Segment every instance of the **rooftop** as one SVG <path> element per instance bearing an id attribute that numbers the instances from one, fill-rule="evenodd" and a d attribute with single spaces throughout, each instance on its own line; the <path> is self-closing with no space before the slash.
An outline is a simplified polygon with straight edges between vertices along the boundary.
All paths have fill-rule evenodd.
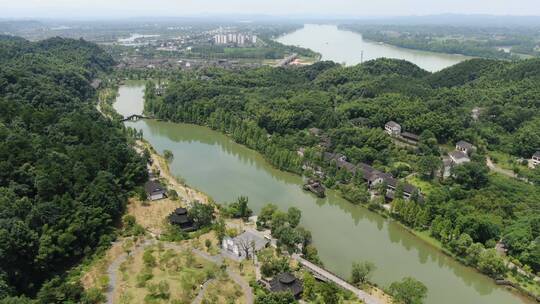
<path id="1" fill-rule="evenodd" d="M 296 278 L 293 274 L 286 272 L 278 275 L 273 278 L 270 282 L 270 290 L 273 292 L 283 292 L 290 291 L 296 298 L 302 293 L 303 289 L 302 282 Z"/>
<path id="2" fill-rule="evenodd" d="M 391 174 L 380 171 L 365 163 L 360 163 L 356 166 L 351 163 L 344 161 L 338 160 L 344 156 L 338 153 L 332 153 L 324 152 L 324 159 L 328 161 L 335 160 L 338 167 L 343 168 L 352 173 L 360 171 L 364 179 L 372 182 L 379 178 L 381 178 L 388 184 L 394 187 L 397 187 L 398 180 L 394 178 Z M 418 189 L 412 185 L 408 184 L 404 184 L 403 187 L 404 192 L 408 193 L 412 193 Z"/>
<path id="3" fill-rule="evenodd" d="M 165 193 L 165 191 L 159 182 L 152 180 L 148 181 L 147 181 L 144 186 L 145 191 L 149 194 L 152 194 Z"/>
<path id="4" fill-rule="evenodd" d="M 456 145 L 457 146 L 461 147 L 468 150 L 473 148 L 473 145 L 470 143 L 466 141 L 461 140 L 457 142 Z"/>
<path id="5" fill-rule="evenodd" d="M 419 141 L 420 138 L 419 135 L 409 132 L 402 132 L 401 135 L 402 137 L 416 141 Z"/>
<path id="6" fill-rule="evenodd" d="M 399 127 L 401 126 L 396 122 L 394 121 L 390 121 L 386 123 L 385 126 L 392 127 L 392 128 Z"/>
<path id="7" fill-rule="evenodd" d="M 241 234 L 233 238 L 233 242 L 238 244 L 241 243 L 249 243 L 254 242 L 255 244 L 255 250 L 257 251 L 263 248 L 268 244 L 269 240 L 262 235 L 258 233 L 248 230 L 246 230 Z"/>
<path id="8" fill-rule="evenodd" d="M 451 158 L 456 160 L 463 159 L 468 159 L 468 158 L 467 154 L 461 151 L 452 151 L 447 154 L 451 157 Z"/>
<path id="9" fill-rule="evenodd" d="M 177 208 L 174 212 L 170 214 L 168 218 L 170 223 L 175 225 L 179 225 L 182 229 L 187 230 L 193 230 L 193 221 L 189 218 L 187 209 L 183 208 Z"/>

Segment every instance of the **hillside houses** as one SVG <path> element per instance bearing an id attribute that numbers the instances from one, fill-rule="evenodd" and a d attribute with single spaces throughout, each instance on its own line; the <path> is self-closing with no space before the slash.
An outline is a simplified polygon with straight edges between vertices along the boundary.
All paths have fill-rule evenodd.
<path id="1" fill-rule="evenodd" d="M 385 130 L 388 134 L 393 136 L 397 136 L 401 134 L 401 127 L 397 122 L 393 121 L 390 121 L 385 124 Z"/>
<path id="2" fill-rule="evenodd" d="M 471 143 L 461 140 L 456 143 L 456 150 L 459 151 L 466 153 L 468 155 L 470 155 L 475 149 L 474 145 L 471 144 Z"/>
<path id="3" fill-rule="evenodd" d="M 461 151 L 452 151 L 448 153 L 448 155 L 451 161 L 451 164 L 449 165 L 459 165 L 468 162 L 470 162 L 470 159 L 467 154 Z"/>
<path id="4" fill-rule="evenodd" d="M 387 187 L 386 196 L 387 199 L 393 199 L 394 195 L 399 183 L 398 179 L 394 178 L 391 174 L 380 171 L 365 163 L 360 163 L 357 165 L 352 164 L 346 160 L 346 156 L 338 153 L 332 153 L 324 152 L 324 159 L 330 162 L 335 161 L 338 168 L 344 169 L 352 174 L 357 175 L 361 174 L 369 189 L 373 189 L 376 186 L 382 183 L 386 183 Z M 403 185 L 403 198 L 408 200 L 418 189 L 412 185 L 405 183 Z"/>
<path id="5" fill-rule="evenodd" d="M 531 159 L 531 160 L 533 167 L 537 167 L 540 166 L 540 151 L 535 152 L 532 156 Z"/>
<path id="6" fill-rule="evenodd" d="M 390 121 L 385 124 L 384 128 L 386 133 L 388 133 L 390 136 L 399 138 L 404 141 L 410 144 L 414 145 L 418 143 L 420 139 L 420 136 L 411 132 L 403 131 L 401 125 L 394 121 Z"/>
<path id="7" fill-rule="evenodd" d="M 459 165 L 470 161 L 469 155 L 476 149 L 471 143 L 461 140 L 456 143 L 455 150 L 448 153 L 449 158 L 450 157 L 452 165 Z"/>

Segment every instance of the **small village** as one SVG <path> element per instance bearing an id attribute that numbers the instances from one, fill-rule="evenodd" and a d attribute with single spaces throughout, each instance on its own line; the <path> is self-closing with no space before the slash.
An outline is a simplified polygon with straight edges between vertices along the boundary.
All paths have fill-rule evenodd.
<path id="1" fill-rule="evenodd" d="M 382 184 L 386 185 L 385 198 L 385 202 L 391 202 L 394 198 L 394 194 L 399 183 L 402 188 L 403 199 L 409 200 L 414 193 L 418 201 L 422 201 L 422 190 L 406 182 L 402 182 L 392 176 L 391 174 L 380 171 L 367 164 L 363 163 L 354 164 L 347 161 L 347 156 L 337 153 L 323 152 L 323 158 L 325 162 L 334 164 L 337 168 L 345 170 L 354 176 L 360 175 L 368 187 L 373 196 Z M 443 166 L 438 173 L 443 179 L 451 176 L 451 169 L 455 167 L 471 161 L 470 157 L 477 149 L 474 145 L 464 140 L 461 140 L 455 143 L 455 149 L 442 156 L 441 159 Z M 396 145 L 404 145 L 410 147 L 416 147 L 420 140 L 420 136 L 411 132 L 403 131 L 401 125 L 394 121 L 389 121 L 384 126 L 384 130 L 392 139 Z M 304 164 L 303 169 L 313 172 L 317 178 L 310 178 L 304 186 L 304 190 L 310 191 L 321 198 L 325 198 L 325 188 L 321 180 L 326 176 L 320 167 L 314 168 L 308 164 Z M 320 138 L 320 148 L 327 149 L 331 144 L 329 138 L 323 134 L 316 127 L 309 130 L 311 134 Z M 529 168 L 533 169 L 540 165 L 540 151 L 536 151 L 526 162 Z M 496 167 L 488 157 L 488 167 L 498 172 L 513 177 L 517 176 L 513 173 L 508 173 Z M 304 156 L 304 149 L 300 148 L 297 152 L 300 156 Z M 385 205 L 386 209 L 390 210 L 390 205 Z"/>

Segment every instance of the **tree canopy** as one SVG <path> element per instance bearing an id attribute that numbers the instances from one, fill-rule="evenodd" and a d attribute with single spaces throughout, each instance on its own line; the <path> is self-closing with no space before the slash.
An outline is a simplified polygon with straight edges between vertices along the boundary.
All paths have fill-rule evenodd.
<path id="1" fill-rule="evenodd" d="M 146 179 L 145 163 L 129 145 L 126 133 L 122 126 L 106 119 L 96 110 L 94 101 L 95 91 L 90 84 L 93 79 L 111 68 L 113 60 L 95 45 L 84 41 L 56 38 L 34 43 L 25 40 L 0 37 L 0 137 L 0 261 L 0 295 L 35 295 L 47 280 L 37 297 L 41 302 L 54 303 L 49 297 L 54 290 L 77 302 L 81 291 L 62 287 L 62 277 L 52 278 L 98 247 L 107 245 L 113 238 L 113 224 L 122 214 L 128 191 Z"/>

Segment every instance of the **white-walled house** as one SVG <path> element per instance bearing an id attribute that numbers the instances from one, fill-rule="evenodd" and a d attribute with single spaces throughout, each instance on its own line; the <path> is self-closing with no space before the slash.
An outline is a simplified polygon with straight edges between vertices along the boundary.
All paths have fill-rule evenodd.
<path id="1" fill-rule="evenodd" d="M 385 124 L 385 131 L 389 134 L 393 136 L 397 136 L 401 134 L 401 127 L 397 122 L 393 121 L 390 121 Z"/>
<path id="2" fill-rule="evenodd" d="M 227 236 L 223 239 L 222 244 L 222 248 L 227 251 L 242 259 L 249 258 L 259 251 L 266 247 L 270 242 L 270 240 L 259 233 L 247 230 L 241 234 L 233 238 Z"/>
<path id="3" fill-rule="evenodd" d="M 461 140 L 456 143 L 456 147 L 455 147 L 457 151 L 460 151 L 468 155 L 470 155 L 470 154 L 475 148 L 471 143 Z"/>
<path id="4" fill-rule="evenodd" d="M 144 187 L 147 194 L 148 199 L 154 201 L 152 200 L 157 200 L 162 199 L 166 197 L 166 192 L 165 190 L 160 183 L 154 180 L 150 180 L 145 183 Z"/>
<path id="5" fill-rule="evenodd" d="M 540 166 L 540 151 L 536 151 L 538 152 L 535 152 L 532 156 L 531 160 L 534 167 L 536 167 Z"/>
<path id="6" fill-rule="evenodd" d="M 462 151 L 452 151 L 448 153 L 448 154 L 452 162 L 452 164 L 457 165 L 464 164 L 462 163 L 470 162 L 470 159 L 466 153 Z"/>

